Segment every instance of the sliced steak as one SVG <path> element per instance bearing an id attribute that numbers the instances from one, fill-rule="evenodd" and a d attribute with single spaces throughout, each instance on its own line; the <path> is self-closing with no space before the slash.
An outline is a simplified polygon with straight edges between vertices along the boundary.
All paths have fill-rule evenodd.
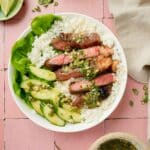
<path id="1" fill-rule="evenodd" d="M 53 38 L 51 45 L 56 49 L 64 51 L 70 51 L 71 47 L 72 49 L 70 42 L 69 41 L 65 41 L 60 38 L 55 38 L 54 40 Z"/>
<path id="2" fill-rule="evenodd" d="M 56 38 L 53 39 L 51 43 L 51 45 L 55 48 L 59 50 L 65 51 L 69 51 L 73 49 L 80 49 L 87 48 L 92 46 L 96 46 L 101 44 L 100 36 L 96 33 L 92 33 L 88 35 L 75 34 L 69 33 L 60 33 L 60 35 Z"/>
<path id="3" fill-rule="evenodd" d="M 71 78 L 77 78 L 82 77 L 82 74 L 77 70 L 73 70 L 66 72 L 65 72 L 61 69 L 60 69 L 55 72 L 57 80 L 59 81 L 63 81 L 67 80 Z"/>
<path id="4" fill-rule="evenodd" d="M 105 74 L 100 76 L 96 78 L 92 81 L 84 80 L 73 83 L 70 85 L 70 92 L 74 94 L 75 93 L 77 93 L 89 91 L 92 85 L 93 82 L 95 85 L 95 86 L 99 86 L 97 87 L 107 85 L 113 83 L 116 79 L 114 74 L 110 73 L 107 74 Z"/>
<path id="5" fill-rule="evenodd" d="M 101 44 L 100 36 L 96 33 L 92 33 L 88 36 L 86 36 L 83 38 L 84 39 L 79 42 L 78 43 L 80 48 L 87 48 L 93 46 L 97 46 Z"/>
<path id="6" fill-rule="evenodd" d="M 59 66 L 66 65 L 72 62 L 73 61 L 70 53 L 70 55 L 61 54 L 59 55 L 54 57 L 50 59 L 46 60 L 45 65 L 47 68 L 51 68 L 53 66 Z M 91 47 L 86 49 L 82 49 L 84 50 L 78 52 L 77 55 L 79 55 L 80 58 L 83 59 L 93 57 L 95 57 L 99 55 L 100 47 L 98 46 L 94 46 L 96 47 Z M 79 54 L 83 53 L 83 55 L 81 55 Z"/>
<path id="7" fill-rule="evenodd" d="M 61 54 L 59 55 L 54 57 L 50 59 L 47 59 L 45 62 L 44 66 L 48 68 L 52 68 L 56 66 L 60 66 L 68 64 L 72 62 L 72 60 L 71 56 L 63 54 Z"/>

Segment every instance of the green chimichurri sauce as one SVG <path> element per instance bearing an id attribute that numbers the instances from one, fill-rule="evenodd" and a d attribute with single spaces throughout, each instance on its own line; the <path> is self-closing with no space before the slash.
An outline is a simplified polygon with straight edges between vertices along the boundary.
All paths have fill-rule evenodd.
<path id="1" fill-rule="evenodd" d="M 109 141 L 108 141 L 99 146 L 97 150 L 137 150 L 137 148 L 130 142 L 125 140 L 119 139 L 114 139 Z"/>

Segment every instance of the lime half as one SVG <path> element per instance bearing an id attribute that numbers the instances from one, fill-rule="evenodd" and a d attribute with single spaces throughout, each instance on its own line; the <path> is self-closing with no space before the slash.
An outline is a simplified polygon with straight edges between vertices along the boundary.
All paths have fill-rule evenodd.
<path id="1" fill-rule="evenodd" d="M 14 5 L 13 2 L 14 1 L 10 0 L 0 0 L 1 1 L 1 5 L 2 5 L 2 1 L 3 3 L 3 7 L 1 6 L 0 9 L 0 21 L 2 21 L 10 19 L 16 15 L 22 7 L 23 5 L 24 0 L 15 0 Z M 11 8 L 8 9 L 8 6 L 5 6 L 7 5 L 8 1 L 10 3 L 11 1 L 12 5 L 11 3 L 12 6 L 9 6 Z M 5 2 L 7 1 L 7 3 Z M 5 10 L 5 14 L 4 12 Z"/>
<path id="2" fill-rule="evenodd" d="M 8 14 L 11 10 L 16 1 L 17 0 L 1 0 L 1 8 L 5 16 L 9 15 Z"/>

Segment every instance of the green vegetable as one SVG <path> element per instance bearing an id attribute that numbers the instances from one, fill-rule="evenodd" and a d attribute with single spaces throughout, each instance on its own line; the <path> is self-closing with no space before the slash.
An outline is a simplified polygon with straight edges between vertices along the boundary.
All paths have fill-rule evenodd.
<path id="1" fill-rule="evenodd" d="M 27 57 L 28 52 L 30 52 L 32 47 L 32 44 L 34 40 L 34 36 L 33 32 L 30 32 L 26 37 L 22 38 L 15 43 L 12 49 L 12 53 L 11 62 L 17 71 L 18 71 L 24 74 L 25 73 L 28 71 L 28 67 L 31 62 L 30 61 Z"/>
<path id="2" fill-rule="evenodd" d="M 34 18 L 31 24 L 32 31 L 37 35 L 42 35 L 40 34 L 44 33 L 50 29 L 53 24 L 56 20 L 61 20 L 61 18 L 62 17 L 51 14 L 45 14 L 47 15 L 38 16 Z"/>
<path id="3" fill-rule="evenodd" d="M 14 70 L 13 77 L 13 87 L 16 94 L 16 95 L 21 96 L 21 90 L 20 85 L 22 81 L 22 78 L 21 73 L 16 70 Z"/>
<path id="4" fill-rule="evenodd" d="M 36 98 L 34 99 L 39 99 L 45 101 L 56 100 L 57 99 L 59 94 L 58 90 L 57 90 L 53 88 L 51 89 L 42 89 L 38 91 L 32 91 L 30 92 L 32 97 Z"/>
<path id="5" fill-rule="evenodd" d="M 31 103 L 35 111 L 42 116 L 43 116 L 43 113 L 41 109 L 41 104 L 42 102 L 38 100 L 34 101 L 36 100 L 32 101 L 31 102 Z"/>
<path id="6" fill-rule="evenodd" d="M 60 126 L 64 126 L 65 125 L 65 121 L 63 120 L 58 116 L 57 115 L 54 111 L 54 109 L 52 105 L 48 104 L 43 107 L 43 111 L 44 115 L 49 122 L 55 125 Z"/>
<path id="7" fill-rule="evenodd" d="M 33 79 L 28 79 L 24 80 L 21 84 L 20 88 L 21 88 L 25 90 L 25 92 L 30 93 L 32 91 L 37 91 L 37 92 L 41 90 L 42 89 L 49 89 L 50 88 L 49 84 L 48 84 L 45 82 L 39 80 Z"/>
<path id="8" fill-rule="evenodd" d="M 31 73 L 37 77 L 41 79 L 47 80 L 48 81 L 52 81 L 56 79 L 56 77 L 55 73 L 49 70 L 44 69 L 40 69 L 40 68 L 34 66 L 30 66 L 29 68 Z"/>

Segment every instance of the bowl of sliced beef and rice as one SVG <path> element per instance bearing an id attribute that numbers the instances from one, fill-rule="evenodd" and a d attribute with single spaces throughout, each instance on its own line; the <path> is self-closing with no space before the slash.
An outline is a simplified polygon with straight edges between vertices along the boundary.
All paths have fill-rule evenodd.
<path id="1" fill-rule="evenodd" d="M 122 48 L 116 37 L 114 35 L 108 28 L 99 21 L 91 17 L 75 13 L 62 13 L 60 14 L 46 14 L 35 17 L 32 21 L 30 26 L 25 30 L 12 47 L 11 57 L 9 62 L 8 77 L 11 92 L 16 103 L 25 115 L 38 125 L 50 130 L 62 132 L 75 132 L 85 130 L 97 125 L 109 116 L 113 112 L 120 102 L 126 86 L 127 78 L 127 66 L 125 56 Z"/>

